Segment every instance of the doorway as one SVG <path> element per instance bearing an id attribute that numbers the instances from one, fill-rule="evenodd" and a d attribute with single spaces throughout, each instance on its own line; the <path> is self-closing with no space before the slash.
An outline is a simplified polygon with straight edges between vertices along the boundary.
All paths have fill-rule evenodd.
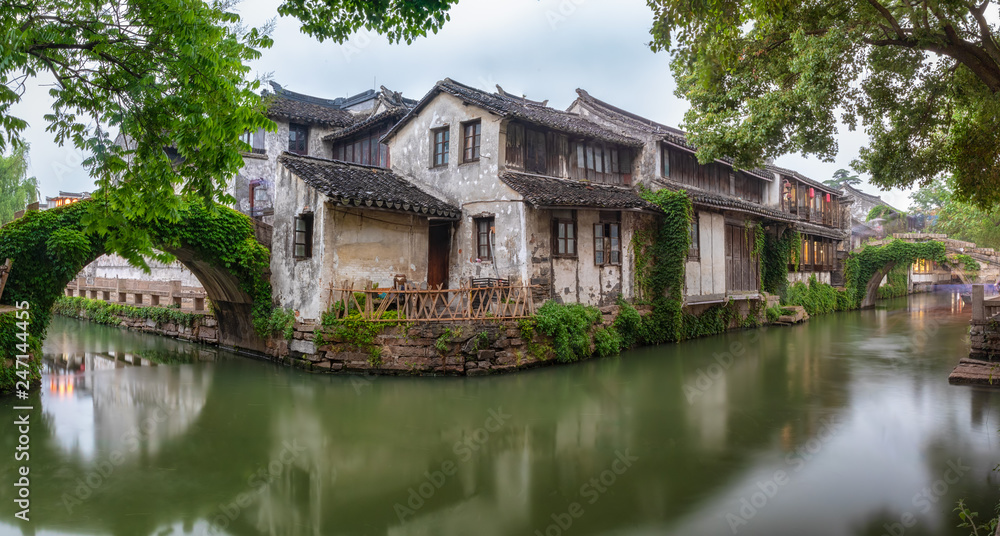
<path id="1" fill-rule="evenodd" d="M 429 289 L 437 289 L 439 285 L 444 289 L 448 288 L 451 226 L 451 222 L 431 222 L 429 228 L 427 285 Z"/>

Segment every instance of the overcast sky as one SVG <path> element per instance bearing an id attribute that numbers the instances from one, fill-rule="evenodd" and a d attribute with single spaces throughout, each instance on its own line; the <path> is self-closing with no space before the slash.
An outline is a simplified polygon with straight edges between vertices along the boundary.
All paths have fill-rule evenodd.
<path id="1" fill-rule="evenodd" d="M 549 105 L 564 110 L 576 97 L 575 88 L 584 88 L 594 96 L 622 108 L 669 125 L 679 126 L 688 105 L 673 94 L 675 87 L 669 68 L 669 55 L 649 51 L 651 12 L 642 0 L 461 0 L 451 13 L 451 19 L 439 33 L 410 44 L 391 45 L 382 37 L 362 31 L 344 45 L 318 42 L 300 32 L 297 19 L 279 18 L 273 34 L 275 43 L 253 67 L 258 74 L 273 73 L 273 80 L 290 90 L 327 98 L 352 95 L 382 85 L 415 99 L 422 97 L 435 82 L 446 77 L 490 91 L 498 84 L 506 90 L 536 100 L 549 100 Z M 72 147 L 59 147 L 53 142 L 43 118 L 51 103 L 45 84 L 51 80 L 37 80 L 14 111 L 31 124 L 25 135 L 31 144 L 31 173 L 39 179 L 43 196 L 53 196 L 59 191 L 93 190 L 93 182 L 80 165 L 81 158 Z M 790 154 L 775 162 L 818 180 L 829 179 L 838 168 L 847 168 L 867 139 L 864 134 L 841 129 L 837 161 L 829 163 Z M 248 24 L 258 26 L 275 16 L 280 0 L 245 0 L 237 7 Z M 908 205 L 907 192 L 896 190 L 882 193 L 868 184 L 861 189 L 881 195 L 891 204 L 904 209 Z"/>

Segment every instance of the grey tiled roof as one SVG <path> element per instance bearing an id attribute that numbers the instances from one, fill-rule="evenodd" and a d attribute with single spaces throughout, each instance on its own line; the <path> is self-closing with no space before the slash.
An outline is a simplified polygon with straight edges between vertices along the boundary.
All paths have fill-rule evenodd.
<path id="1" fill-rule="evenodd" d="M 467 86 L 447 78 L 438 82 L 430 92 L 419 102 L 415 108 L 388 133 L 387 137 L 393 135 L 401 125 L 417 114 L 433 97 L 442 92 L 448 93 L 470 104 L 477 106 L 502 117 L 516 119 L 550 128 L 558 131 L 634 147 L 643 145 L 642 141 L 628 136 L 620 132 L 601 126 L 579 115 L 551 108 L 542 103 L 498 93 L 491 93 Z"/>
<path id="2" fill-rule="evenodd" d="M 663 181 L 657 181 L 661 184 L 665 184 L 667 188 L 677 191 L 679 190 L 686 191 L 693 204 L 696 205 L 716 208 L 755 215 L 776 221 L 789 222 L 797 221 L 796 216 L 755 203 L 731 196 L 707 191 L 696 187 Z"/>
<path id="3" fill-rule="evenodd" d="M 695 153 L 698 149 L 688 141 L 686 132 L 677 128 L 662 124 L 614 106 L 592 96 L 586 91 L 582 89 L 576 89 L 580 101 L 592 109 L 599 110 L 602 114 L 628 126 L 671 144 Z M 766 170 L 758 168 L 741 171 L 771 182 L 775 177 Z M 716 160 L 720 163 L 733 167 L 733 159 L 724 157 Z"/>
<path id="4" fill-rule="evenodd" d="M 504 172 L 500 174 L 501 180 L 522 196 L 528 202 L 537 207 L 584 207 L 618 209 L 635 209 L 660 210 L 657 206 L 642 199 L 634 189 L 628 187 L 598 184 L 516 172 Z"/>
<path id="5" fill-rule="evenodd" d="M 318 191 L 344 206 L 367 207 L 413 212 L 423 216 L 431 216 L 456 219 L 461 215 L 460 209 L 421 190 L 403 178 L 386 169 L 292 154 L 285 152 L 277 159 L 280 164 Z"/>
<path id="6" fill-rule="evenodd" d="M 287 120 L 293 122 L 330 127 L 343 127 L 349 125 L 355 121 L 354 116 L 349 112 L 334 107 L 275 94 L 266 94 L 264 98 L 268 116 Z"/>
<path id="7" fill-rule="evenodd" d="M 408 110 L 407 108 L 397 107 L 379 113 L 368 117 L 351 125 L 336 131 L 323 137 L 323 141 L 336 141 L 364 131 L 377 125 L 385 121 L 397 121 L 405 115 Z"/>

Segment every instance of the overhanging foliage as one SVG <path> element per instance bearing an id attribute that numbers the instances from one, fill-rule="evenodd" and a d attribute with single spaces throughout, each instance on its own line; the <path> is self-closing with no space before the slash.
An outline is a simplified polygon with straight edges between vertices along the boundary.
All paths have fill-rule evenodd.
<path id="1" fill-rule="evenodd" d="M 878 272 L 889 265 L 909 265 L 919 259 L 924 259 L 942 263 L 948 262 L 945 255 L 946 249 L 944 243 L 933 241 L 912 243 L 899 240 L 894 240 L 889 243 L 881 246 L 865 246 L 860 250 L 851 253 L 846 260 L 845 275 L 845 281 L 848 294 L 851 299 L 853 307 L 858 307 L 864 300 L 869 280 Z"/>

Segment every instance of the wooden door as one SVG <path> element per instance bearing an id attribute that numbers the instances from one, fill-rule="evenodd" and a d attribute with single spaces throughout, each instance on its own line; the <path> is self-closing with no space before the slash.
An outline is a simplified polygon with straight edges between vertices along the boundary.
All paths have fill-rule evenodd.
<path id="1" fill-rule="evenodd" d="M 427 280 L 428 288 L 436 289 L 440 284 L 442 288 L 448 288 L 449 268 L 450 238 L 451 224 L 447 222 L 437 223 L 431 222 L 429 230 L 428 257 L 428 269 Z"/>

